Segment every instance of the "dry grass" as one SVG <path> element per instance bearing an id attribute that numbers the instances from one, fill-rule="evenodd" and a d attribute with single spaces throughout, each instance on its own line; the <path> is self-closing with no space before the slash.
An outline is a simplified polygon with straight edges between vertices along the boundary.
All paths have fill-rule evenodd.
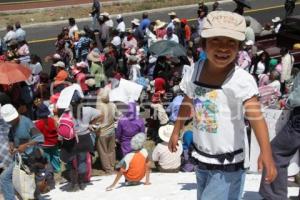
<path id="1" fill-rule="evenodd" d="M 79 18 L 87 18 L 91 7 L 81 7 L 71 6 L 68 8 L 62 8 L 50 9 L 42 11 L 37 9 L 36 11 L 25 12 L 21 13 L 13 13 L 9 14 L 5 13 L 0 13 L 0 27 L 4 27 L 8 24 L 12 24 L 17 21 L 19 21 L 23 24 L 28 24 L 44 22 L 50 22 L 62 20 L 67 19 L 70 17 Z M 125 13 L 160 8 L 187 5 L 195 4 L 199 2 L 199 0 L 171 0 L 173 1 L 167 0 L 146 0 L 142 1 L 132 1 L 132 3 L 115 3 L 112 5 L 104 5 L 102 11 L 105 11 L 111 14 Z M 205 1 L 208 2 L 209 0 Z"/>

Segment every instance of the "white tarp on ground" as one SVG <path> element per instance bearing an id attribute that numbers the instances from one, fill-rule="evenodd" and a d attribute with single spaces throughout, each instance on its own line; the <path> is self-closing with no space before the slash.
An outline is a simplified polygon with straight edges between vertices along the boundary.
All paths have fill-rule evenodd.
<path id="1" fill-rule="evenodd" d="M 151 185 L 123 186 L 124 182 L 123 177 L 115 190 L 107 192 L 104 189 L 113 182 L 115 175 L 93 177 L 90 185 L 88 185 L 84 191 L 70 192 L 62 191 L 66 184 L 57 185 L 56 187 L 57 188 L 44 196 L 55 200 L 82 200 L 86 199 L 91 200 L 163 200 L 196 200 L 196 178 L 194 173 L 180 173 L 172 174 L 152 173 L 150 176 Z M 243 200 L 260 200 L 261 198 L 258 192 L 260 180 L 260 175 L 256 174 L 247 174 Z M 299 187 L 288 187 L 289 196 L 294 196 L 298 195 Z"/>

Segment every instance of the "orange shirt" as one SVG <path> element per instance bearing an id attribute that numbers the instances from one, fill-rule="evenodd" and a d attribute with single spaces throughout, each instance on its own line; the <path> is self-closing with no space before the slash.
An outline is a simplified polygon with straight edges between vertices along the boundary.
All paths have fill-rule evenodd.
<path id="1" fill-rule="evenodd" d="M 145 148 L 139 151 L 127 154 L 124 159 L 126 163 L 126 168 L 122 168 L 123 175 L 125 176 L 126 180 L 131 181 L 140 181 L 145 176 L 146 172 L 146 162 L 148 154 Z"/>

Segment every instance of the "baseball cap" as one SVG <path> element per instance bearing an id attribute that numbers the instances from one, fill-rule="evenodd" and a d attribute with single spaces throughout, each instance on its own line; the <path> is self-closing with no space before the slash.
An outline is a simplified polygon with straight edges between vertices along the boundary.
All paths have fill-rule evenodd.
<path id="1" fill-rule="evenodd" d="M 223 36 L 235 39 L 241 41 L 245 40 L 245 35 L 246 25 L 245 18 L 240 15 L 239 14 L 227 11 L 212 11 L 214 12 L 210 12 L 204 20 L 203 30 L 201 33 L 201 37 L 205 38 L 209 38 L 214 37 Z"/>
<path id="2" fill-rule="evenodd" d="M 58 67 L 65 68 L 65 66 L 64 62 L 60 61 L 59 61 L 54 64 L 53 65 L 53 66 Z"/>
<path id="3" fill-rule="evenodd" d="M 17 111 L 13 105 L 11 104 L 5 104 L 5 105 L 1 107 L 1 115 L 5 122 L 10 122 L 17 118 L 19 115 Z"/>

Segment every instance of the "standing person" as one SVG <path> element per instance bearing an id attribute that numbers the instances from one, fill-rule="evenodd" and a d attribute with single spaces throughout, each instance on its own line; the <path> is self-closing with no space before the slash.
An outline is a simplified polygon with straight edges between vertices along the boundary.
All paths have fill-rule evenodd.
<path id="1" fill-rule="evenodd" d="M 64 139 L 61 148 L 61 152 L 60 157 L 62 161 L 71 165 L 70 175 L 71 183 L 68 189 L 70 191 L 77 191 L 78 189 L 85 190 L 85 183 L 90 181 L 89 172 L 91 169 L 91 163 L 87 161 L 90 159 L 90 152 L 94 152 L 94 144 L 92 139 L 91 134 L 94 134 L 91 129 L 92 125 L 99 120 L 100 114 L 98 110 L 94 108 L 87 106 L 83 106 L 83 99 L 78 90 L 75 90 L 71 102 L 71 110 L 66 109 L 64 114 L 68 114 L 67 115 L 70 121 L 72 121 L 73 127 L 74 132 L 77 136 L 69 140 Z M 60 122 L 58 126 L 59 127 L 61 126 Z"/>
<path id="2" fill-rule="evenodd" d="M 100 4 L 99 0 L 93 0 L 92 9 L 92 11 L 90 13 L 92 17 L 92 27 L 94 31 L 96 29 L 96 25 L 98 21 L 98 19 L 100 15 L 101 4 Z"/>
<path id="3" fill-rule="evenodd" d="M 289 52 L 287 48 L 282 48 L 280 54 L 281 52 L 281 58 L 282 68 L 280 82 L 281 80 L 281 94 L 285 94 L 286 93 L 285 88 L 286 90 L 286 83 L 288 83 L 291 79 L 291 73 L 294 63 L 295 59 L 294 58 Z"/>
<path id="4" fill-rule="evenodd" d="M 244 13 L 244 5 L 238 2 L 236 2 L 236 7 L 234 11 L 232 11 L 238 14 L 243 15 Z"/>
<path id="5" fill-rule="evenodd" d="M 32 121 L 28 118 L 22 115 L 21 116 L 12 104 L 6 104 L 1 107 L 1 115 L 6 123 L 10 123 L 11 127 L 8 137 L 9 139 L 9 151 L 13 156 L 17 152 L 22 154 L 24 153 L 29 154 L 33 152 L 33 147 L 44 142 L 44 138 L 42 134 L 36 129 Z M 1 173 L 0 178 L 0 187 L 2 191 L 3 195 L 6 200 L 15 200 L 15 194 L 14 187 L 12 181 L 12 175 L 14 166 L 14 162 L 11 162 L 7 168 Z"/>
<path id="6" fill-rule="evenodd" d="M 15 30 L 16 28 L 15 34 L 16 32 L 16 38 L 18 42 L 21 42 L 26 40 L 26 32 L 25 30 L 21 28 L 21 26 L 20 22 L 16 22 L 15 25 Z"/>
<path id="7" fill-rule="evenodd" d="M 254 79 L 244 70 L 235 66 L 235 61 L 239 50 L 240 44 L 245 38 L 245 32 L 246 26 L 244 18 L 238 14 L 226 11 L 215 11 L 209 13 L 204 23 L 203 30 L 201 35 L 204 39 L 203 46 L 207 54 L 207 59 L 203 62 L 198 62 L 191 70 L 186 72 L 180 84 L 181 90 L 186 94 L 181 105 L 179 112 L 169 144 L 169 149 L 173 152 L 177 151 L 177 145 L 180 131 L 183 127 L 185 120 L 193 113 L 194 120 L 193 127 L 193 139 L 194 149 L 191 154 L 197 164 L 196 172 L 197 184 L 197 199 L 241 199 L 245 175 L 244 162 L 247 162 L 246 157 L 245 127 L 244 116 L 249 120 L 260 146 L 261 152 L 258 162 L 259 169 L 265 168 L 267 173 L 265 181 L 269 183 L 273 181 L 276 177 L 277 173 L 272 156 L 272 153 L 269 141 L 267 126 L 260 110 L 260 105 L 257 99 L 258 89 Z"/>
<path id="8" fill-rule="evenodd" d="M 116 131 L 116 138 L 121 147 L 122 155 L 123 157 L 128 153 L 132 151 L 132 149 L 130 145 L 130 142 L 134 135 L 139 134 L 137 133 L 143 132 L 144 134 L 145 128 L 145 127 L 143 119 L 142 119 L 137 116 L 136 103 L 131 102 L 127 106 L 127 111 L 124 112 L 123 116 L 119 119 Z"/>
<path id="9" fill-rule="evenodd" d="M 141 30 L 145 31 L 147 27 L 148 29 L 149 27 L 151 22 L 148 16 L 148 13 L 146 12 L 145 11 L 142 15 L 142 20 L 140 24 L 140 26 Z"/>
<path id="10" fill-rule="evenodd" d="M 96 106 L 97 110 L 101 113 L 101 121 L 99 130 L 97 131 L 96 146 L 102 168 L 106 173 L 113 173 L 116 160 L 115 144 L 116 146 L 115 139 L 115 121 L 119 113 L 115 104 L 109 101 L 109 95 L 110 89 L 107 87 L 103 87 L 105 88 L 101 89 L 97 97 L 97 102 Z"/>
<path id="11" fill-rule="evenodd" d="M 292 15 L 293 12 L 295 8 L 295 4 L 296 0 L 286 0 L 285 3 L 284 7 L 285 6 L 286 15 L 285 16 L 287 17 L 291 15 Z"/>
<path id="12" fill-rule="evenodd" d="M 288 172 L 287 168 L 292 158 L 300 146 L 299 130 L 300 124 L 299 125 L 300 113 L 300 104 L 299 100 L 300 96 L 300 75 L 298 74 L 293 82 L 293 86 L 292 91 L 289 96 L 286 103 L 286 107 L 291 110 L 291 115 L 287 123 L 275 137 L 271 143 L 273 154 L 274 159 L 278 173 L 278 177 L 271 184 L 267 184 L 262 181 L 260 187 L 259 192 L 264 199 L 269 200 L 284 200 L 288 199 L 288 192 L 287 190 L 288 186 L 287 182 L 288 176 Z M 262 179 L 266 178 L 265 177 L 265 172 L 263 172 Z M 300 199 L 300 190 L 298 196 L 298 197 L 294 199 Z"/>
<path id="13" fill-rule="evenodd" d="M 7 25 L 6 30 L 7 32 L 3 38 L 3 40 L 7 46 L 11 40 L 13 40 L 17 39 L 17 36 L 15 31 L 14 30 L 14 29 L 12 25 Z"/>
<path id="14" fill-rule="evenodd" d="M 117 24 L 116 30 L 120 33 L 119 34 L 120 38 L 123 39 L 125 34 L 126 26 L 124 21 L 122 15 L 119 14 L 116 18 Z"/>

